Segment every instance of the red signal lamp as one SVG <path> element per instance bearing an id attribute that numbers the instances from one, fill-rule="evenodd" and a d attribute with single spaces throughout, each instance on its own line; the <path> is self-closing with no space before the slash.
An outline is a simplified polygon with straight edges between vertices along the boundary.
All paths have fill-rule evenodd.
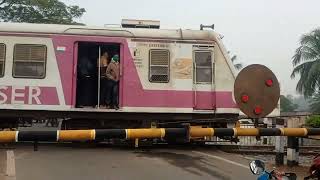
<path id="1" fill-rule="evenodd" d="M 247 95 L 243 95 L 241 96 L 241 100 L 243 103 L 247 103 L 249 100 L 249 96 Z"/>
<path id="2" fill-rule="evenodd" d="M 269 79 L 265 81 L 265 84 L 269 87 L 271 87 L 273 84 L 273 80 L 271 79 Z"/>
<path id="3" fill-rule="evenodd" d="M 257 115 L 260 115 L 262 112 L 262 108 L 260 106 L 256 106 L 254 109 L 254 113 Z"/>

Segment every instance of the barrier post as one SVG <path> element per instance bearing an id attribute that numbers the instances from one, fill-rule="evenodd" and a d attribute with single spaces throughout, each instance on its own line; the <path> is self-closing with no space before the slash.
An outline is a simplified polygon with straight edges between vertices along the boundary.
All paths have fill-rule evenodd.
<path id="1" fill-rule="evenodd" d="M 284 163 L 284 137 L 280 136 L 275 136 L 275 149 L 276 153 L 275 162 L 276 166 L 283 165 Z M 276 128 L 283 128 L 284 126 L 284 119 L 277 118 L 276 121 Z"/>
<path id="2" fill-rule="evenodd" d="M 295 145 L 296 154 L 296 165 L 299 165 L 299 139 L 301 138 L 297 137 L 296 138 L 296 142 L 295 140 L 296 146 Z"/>
<path id="3" fill-rule="evenodd" d="M 254 121 L 254 126 L 255 128 L 259 128 L 259 118 L 255 118 Z M 259 135 L 256 136 L 256 141 L 261 141 L 261 136 Z"/>
<path id="4" fill-rule="evenodd" d="M 265 135 L 263 138 L 263 143 L 264 145 L 268 144 L 268 139 Z M 263 128 L 267 128 L 268 126 L 268 124 L 263 124 Z"/>
<path id="5" fill-rule="evenodd" d="M 288 138 L 287 149 L 287 165 L 290 167 L 297 165 L 298 165 L 297 152 L 297 144 L 298 146 L 297 139 L 299 138 L 295 137 L 288 137 L 287 140 Z"/>
<path id="6" fill-rule="evenodd" d="M 287 165 L 290 166 L 295 166 L 299 164 L 299 140 L 298 136 L 291 136 L 293 137 L 288 137 L 287 154 Z M 290 128 L 297 128 L 299 127 L 298 123 L 298 119 L 296 118 L 291 118 L 287 120 L 287 127 Z M 305 135 L 307 135 L 306 133 Z"/>

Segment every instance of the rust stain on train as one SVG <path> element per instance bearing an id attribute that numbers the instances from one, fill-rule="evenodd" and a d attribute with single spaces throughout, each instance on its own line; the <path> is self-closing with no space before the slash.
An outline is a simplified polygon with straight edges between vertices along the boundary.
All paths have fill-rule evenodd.
<path id="1" fill-rule="evenodd" d="M 172 68 L 174 73 L 174 77 L 177 79 L 192 79 L 192 59 L 184 58 L 178 58 L 180 59 L 176 59 L 176 61 L 174 63 Z"/>

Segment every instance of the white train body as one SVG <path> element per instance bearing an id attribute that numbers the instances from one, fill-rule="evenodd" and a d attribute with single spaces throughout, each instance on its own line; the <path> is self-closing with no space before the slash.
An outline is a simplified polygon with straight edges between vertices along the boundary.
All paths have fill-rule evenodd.
<path id="1" fill-rule="evenodd" d="M 218 114 L 238 116 L 239 112 L 233 97 L 233 88 L 236 75 L 236 71 L 224 46 L 219 35 L 213 31 L 197 30 L 175 30 L 132 28 L 114 28 L 59 25 L 0 23 L 0 62 L 2 75 L 0 79 L 0 110 L 19 112 L 23 111 L 40 112 L 92 112 L 141 113 L 188 114 L 192 115 L 205 114 L 211 117 Z M 78 60 L 84 44 L 88 47 L 92 47 L 95 52 L 104 48 L 114 49 L 115 53 L 120 55 L 120 67 L 119 110 L 96 108 L 78 108 L 79 93 L 78 76 Z M 94 91 L 96 99 L 99 92 Z M 98 101 L 93 105 L 98 105 Z"/>

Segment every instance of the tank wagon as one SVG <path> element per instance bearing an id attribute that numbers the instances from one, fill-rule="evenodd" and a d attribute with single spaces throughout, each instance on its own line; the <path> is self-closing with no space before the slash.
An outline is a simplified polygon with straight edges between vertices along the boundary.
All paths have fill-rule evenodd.
<path id="1" fill-rule="evenodd" d="M 2 125 L 16 126 L 17 122 L 33 119 L 64 118 L 63 129 L 90 128 L 131 128 L 157 126 L 176 126 L 186 121 L 196 124 L 205 124 L 209 126 L 226 126 L 226 123 L 235 121 L 239 114 L 239 109 L 236 104 L 233 95 L 233 88 L 236 75 L 236 71 L 221 40 L 220 35 L 212 30 L 160 29 L 158 21 L 133 21 L 125 20 L 121 27 L 97 27 L 66 25 L 11 23 L 0 23 L 0 121 Z M 83 78 L 79 75 L 81 59 L 86 55 L 92 66 L 97 67 L 97 60 L 105 50 L 111 55 L 118 54 L 120 59 L 119 109 L 107 109 L 99 107 L 100 85 L 99 76 L 99 67 Z"/>

